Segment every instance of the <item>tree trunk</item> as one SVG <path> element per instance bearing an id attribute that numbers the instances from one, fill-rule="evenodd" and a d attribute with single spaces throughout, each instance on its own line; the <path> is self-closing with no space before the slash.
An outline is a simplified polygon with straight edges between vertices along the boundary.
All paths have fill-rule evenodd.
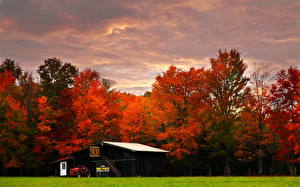
<path id="1" fill-rule="evenodd" d="M 226 154 L 224 168 L 224 176 L 231 176 L 231 174 L 229 162 L 230 162 L 229 153 L 228 149 L 227 148 Z"/>
<path id="2" fill-rule="evenodd" d="M 38 168 L 35 168 L 35 175 L 37 178 L 38 174 Z"/>
<path id="3" fill-rule="evenodd" d="M 294 163 L 290 161 L 288 161 L 288 167 L 290 174 L 290 175 L 294 176 L 295 174 L 295 170 Z"/>
<path id="4" fill-rule="evenodd" d="M 23 167 L 19 168 L 19 176 L 23 176 L 23 168 L 21 168 Z"/>
<path id="5" fill-rule="evenodd" d="M 208 176 L 211 176 L 211 167 L 209 167 L 208 172 Z"/>
<path id="6" fill-rule="evenodd" d="M 207 161 L 205 165 L 207 166 L 205 166 L 206 168 L 206 174 L 207 176 L 211 176 L 211 168 L 210 163 L 211 162 Z M 206 160 L 208 160 L 208 159 L 207 157 Z"/>
<path id="7" fill-rule="evenodd" d="M 231 173 L 229 163 L 225 163 L 224 170 L 224 176 L 231 176 Z"/>
<path id="8" fill-rule="evenodd" d="M 263 155 L 262 144 L 260 144 L 259 161 L 258 159 L 259 171 L 259 175 L 263 175 Z"/>

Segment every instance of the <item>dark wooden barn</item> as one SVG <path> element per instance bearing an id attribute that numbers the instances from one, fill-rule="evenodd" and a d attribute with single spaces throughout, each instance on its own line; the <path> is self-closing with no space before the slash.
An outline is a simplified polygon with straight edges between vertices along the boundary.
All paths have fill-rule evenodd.
<path id="1" fill-rule="evenodd" d="M 137 143 L 110 142 L 104 141 L 100 143 L 92 145 L 86 148 L 76 152 L 72 153 L 71 157 L 61 160 L 56 161 L 51 163 L 51 170 L 52 175 L 59 176 L 68 176 L 69 169 L 80 166 L 84 166 L 88 168 L 90 172 L 91 176 L 98 176 L 100 177 L 111 176 L 167 176 L 167 162 L 166 155 L 167 151 L 160 149 Z"/>

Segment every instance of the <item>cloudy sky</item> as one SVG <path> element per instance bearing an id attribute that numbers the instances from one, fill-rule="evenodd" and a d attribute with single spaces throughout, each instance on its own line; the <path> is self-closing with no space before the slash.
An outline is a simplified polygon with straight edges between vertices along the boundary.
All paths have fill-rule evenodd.
<path id="1" fill-rule="evenodd" d="M 150 89 L 156 75 L 164 71 L 171 65 L 186 69 L 193 66 L 198 67 L 202 66 L 209 67 L 209 58 L 216 56 L 219 49 L 227 49 L 236 48 L 241 52 L 250 72 L 256 62 L 267 64 L 270 70 L 274 71 L 294 65 L 300 65 L 300 0 L 294 0 L 0 0 L 0 60 L 11 58 L 18 62 L 26 70 L 32 72 L 47 58 L 56 57 L 66 62 L 70 62 L 82 69 L 89 67 L 98 70 L 104 77 L 117 81 L 115 87 L 121 90 L 137 94 L 141 94 Z"/>

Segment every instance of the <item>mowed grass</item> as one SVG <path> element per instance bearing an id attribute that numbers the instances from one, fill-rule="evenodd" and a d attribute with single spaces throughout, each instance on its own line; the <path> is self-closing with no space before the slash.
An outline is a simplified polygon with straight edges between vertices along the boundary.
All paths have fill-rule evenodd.
<path id="1" fill-rule="evenodd" d="M 75 187 L 110 186 L 124 186 L 128 187 L 135 186 L 235 186 L 239 187 L 248 186 L 253 186 L 264 187 L 268 186 L 272 187 L 277 186 L 300 186 L 300 177 L 160 177 L 148 177 L 116 178 L 73 178 L 65 177 L 67 178 L 55 177 L 0 177 L 0 186 L 7 187 L 17 186 L 32 187 L 50 187 L 54 186 L 61 187 Z"/>

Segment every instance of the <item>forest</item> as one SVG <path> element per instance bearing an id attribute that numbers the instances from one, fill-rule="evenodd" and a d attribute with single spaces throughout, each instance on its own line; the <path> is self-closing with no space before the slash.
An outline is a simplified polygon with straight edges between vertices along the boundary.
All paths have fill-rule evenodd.
<path id="1" fill-rule="evenodd" d="M 55 58 L 46 59 L 38 68 L 36 72 L 38 79 L 33 79 L 33 74 L 26 72 L 13 59 L 5 59 L 0 66 L 0 170 L 3 171 L 8 168 L 40 168 L 46 166 L 49 162 L 66 157 L 73 152 L 102 141 L 136 142 L 169 150 L 168 159 L 170 163 L 169 170 L 170 175 L 222 175 L 226 176 L 235 175 L 297 175 L 297 168 L 300 169 L 300 103 L 300 72 L 297 66 L 288 67 L 279 71 L 274 75 L 269 74 L 263 65 L 259 66 L 250 74 L 245 73 L 248 68 L 237 49 L 219 51 L 216 57 L 210 58 L 210 68 L 192 68 L 186 70 L 171 66 L 164 72 L 157 75 L 152 85 L 152 89 L 141 96 L 125 93 L 113 88 L 113 81 L 106 79 L 93 69 L 86 69 L 79 71 L 78 67 Z"/>

